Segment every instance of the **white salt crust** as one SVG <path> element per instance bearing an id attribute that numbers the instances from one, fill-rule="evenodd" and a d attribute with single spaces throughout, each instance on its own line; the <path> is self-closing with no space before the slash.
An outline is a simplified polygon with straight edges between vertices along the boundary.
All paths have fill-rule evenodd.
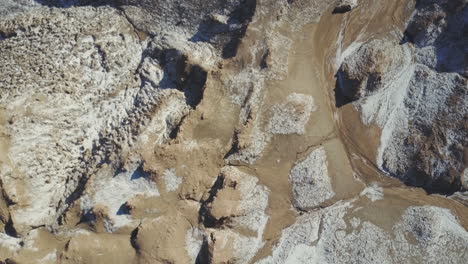
<path id="1" fill-rule="evenodd" d="M 289 179 L 292 185 L 293 193 L 293 203 L 295 207 L 303 210 L 307 210 L 318 206 L 323 202 L 334 197 L 335 194 L 332 188 L 328 171 L 328 165 L 326 152 L 323 147 L 319 147 L 311 152 L 306 158 L 295 165 L 290 172 Z"/>
<path id="2" fill-rule="evenodd" d="M 303 215 L 298 218 L 295 224 L 283 230 L 281 238 L 273 249 L 272 255 L 261 260 L 257 263 L 266 264 L 292 263 L 297 264 L 320 263 L 362 263 L 366 264 L 381 263 L 464 263 L 468 255 L 468 233 L 458 222 L 448 209 L 430 206 L 410 207 L 404 212 L 400 219 L 391 230 L 386 230 L 370 222 L 361 220 L 355 217 L 351 219 L 352 231 L 344 231 L 349 227 L 344 218 L 353 207 L 350 202 L 338 203 L 325 209 Z M 413 236 L 416 241 L 410 240 Z"/>

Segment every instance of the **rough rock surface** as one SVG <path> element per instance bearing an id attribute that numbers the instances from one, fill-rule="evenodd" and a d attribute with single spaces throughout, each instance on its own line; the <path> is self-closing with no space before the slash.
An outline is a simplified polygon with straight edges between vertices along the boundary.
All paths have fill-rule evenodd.
<path id="1" fill-rule="evenodd" d="M 467 5 L 465 0 L 376 1 L 288 0 L 173 1 L 169 0 L 0 0 L 0 263 L 304 263 L 466 263 L 468 247 L 467 91 L 466 43 Z"/>
<path id="2" fill-rule="evenodd" d="M 361 113 L 362 120 L 366 124 L 375 123 L 382 129 L 378 153 L 375 159 L 379 168 L 393 176 L 401 179 L 410 185 L 421 186 L 431 192 L 452 193 L 463 188 L 461 181 L 466 167 L 466 153 L 467 139 L 466 120 L 468 113 L 466 66 L 462 47 L 467 41 L 461 39 L 463 29 L 466 25 L 467 9 L 463 1 L 420 1 L 408 24 L 402 43 L 398 43 L 396 39 L 375 39 L 365 43 L 345 58 L 338 73 L 337 102 L 338 107 L 351 101 Z"/>
<path id="3" fill-rule="evenodd" d="M 335 194 L 332 188 L 328 172 L 328 165 L 326 151 L 321 147 L 311 152 L 307 158 L 294 166 L 291 171 L 289 176 L 291 181 L 294 199 L 293 203 L 295 207 L 304 210 L 310 209 L 319 205 L 328 199 L 332 198 Z"/>
<path id="4" fill-rule="evenodd" d="M 466 257 L 467 242 L 468 238 L 466 231 L 458 223 L 454 216 L 445 209 L 427 206 L 420 207 L 416 206 L 407 208 L 399 220 L 388 230 L 378 224 L 352 216 L 353 203 L 345 203 L 335 205 L 320 212 L 307 214 L 300 217 L 295 224 L 284 230 L 278 244 L 273 250 L 273 255 L 260 261 L 259 263 L 344 263 L 348 262 L 371 263 L 411 263 L 417 260 L 426 263 L 436 263 L 447 262 L 462 263 Z M 440 245 L 455 245 L 448 248 Z M 343 219 L 348 218 L 349 222 Z"/>

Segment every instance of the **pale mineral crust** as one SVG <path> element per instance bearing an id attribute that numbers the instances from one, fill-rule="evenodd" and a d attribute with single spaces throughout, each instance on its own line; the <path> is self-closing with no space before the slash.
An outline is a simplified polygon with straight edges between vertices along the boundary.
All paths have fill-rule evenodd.
<path id="1" fill-rule="evenodd" d="M 0 263 L 97 263 L 147 264 L 188 263 L 289 264 L 331 263 L 466 263 L 468 258 L 468 156 L 467 39 L 468 6 L 466 0 L 231 0 L 227 1 L 115 0 L 0 0 Z"/>

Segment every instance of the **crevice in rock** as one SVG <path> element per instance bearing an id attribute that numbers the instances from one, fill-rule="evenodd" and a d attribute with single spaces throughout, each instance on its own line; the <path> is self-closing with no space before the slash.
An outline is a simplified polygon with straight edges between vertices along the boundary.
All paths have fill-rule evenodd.
<path id="1" fill-rule="evenodd" d="M 150 33 L 150 32 L 143 30 L 137 26 L 131 18 L 130 18 L 122 7 L 115 5 L 117 6 L 114 6 L 119 12 L 122 17 L 124 17 L 129 24 L 132 28 L 135 34 L 139 37 L 140 41 L 143 41 L 145 38 L 145 36 L 149 36 L 150 38 L 154 38 L 155 36 L 155 35 Z"/>
<path id="2" fill-rule="evenodd" d="M 260 67 L 261 69 L 265 69 L 269 67 L 268 63 L 267 62 L 268 58 L 270 55 L 270 51 L 268 48 L 262 56 L 260 62 Z"/>
<path id="3" fill-rule="evenodd" d="M 74 226 L 77 226 L 83 223 L 91 223 L 95 221 L 96 219 L 96 217 L 93 211 L 91 210 L 84 211 L 84 209 L 81 214 L 81 217 L 77 224 Z M 58 219 L 61 221 L 63 221 L 63 219 L 61 218 Z M 60 225 L 62 225 L 62 222 L 59 222 Z"/>
<path id="4" fill-rule="evenodd" d="M 243 37 L 244 37 L 247 30 L 247 28 L 255 13 L 257 5 L 257 0 L 246 0 L 240 4 L 238 9 L 235 10 L 230 19 L 235 19 L 242 22 L 242 27 L 233 33 L 232 37 L 231 37 L 230 41 L 225 44 L 222 50 L 222 55 L 225 59 L 234 57 L 237 53 L 238 49 Z"/>
<path id="5" fill-rule="evenodd" d="M 172 139 L 176 139 L 178 136 L 184 121 L 187 116 L 183 116 L 185 117 L 182 117 L 180 121 L 173 129 L 169 134 L 169 138 Z"/>
<path id="6" fill-rule="evenodd" d="M 10 38 L 18 36 L 17 35 L 17 33 L 15 32 L 8 33 L 10 32 L 4 32 L 0 31 L 0 41 Z"/>
<path id="7" fill-rule="evenodd" d="M 16 204 L 7 194 L 4 188 L 4 185 L 2 180 L 0 177 L 0 193 L 1 197 L 0 199 L 3 199 L 6 203 L 7 206 L 11 206 Z"/>
<path id="8" fill-rule="evenodd" d="M 160 83 L 161 88 L 166 89 L 175 88 L 184 93 L 186 100 L 186 104 L 194 108 L 202 101 L 206 82 L 208 77 L 207 71 L 197 64 L 191 64 L 187 56 L 178 50 L 174 49 L 168 49 L 166 50 L 155 50 L 155 55 L 160 62 L 164 70 L 164 76 Z"/>
<path id="9" fill-rule="evenodd" d="M 11 218 L 11 216 L 5 224 L 5 225 L 4 229 L 6 234 L 12 237 L 18 237 L 18 234 L 14 226 L 14 224 Z"/>
<path id="10" fill-rule="evenodd" d="M 140 249 L 139 244 L 138 246 L 137 240 L 139 229 L 139 227 L 135 228 L 131 233 L 130 242 L 132 247 L 134 248 L 137 253 L 139 253 Z"/>
<path id="11" fill-rule="evenodd" d="M 203 98 L 204 89 L 207 78 L 207 72 L 201 67 L 197 65 L 191 66 L 188 74 L 184 81 L 179 89 L 184 92 L 186 98 L 187 104 L 194 108 L 200 103 Z"/>
<path id="12" fill-rule="evenodd" d="M 217 220 L 216 218 L 211 215 L 210 211 L 209 204 L 213 202 L 215 197 L 216 197 L 218 191 L 223 188 L 225 178 L 224 175 L 219 175 L 209 192 L 209 198 L 204 201 L 202 201 L 201 206 L 199 212 L 199 222 L 202 223 L 205 227 L 210 228 L 216 228 L 222 226 L 224 222 L 228 221 L 228 219 L 221 219 Z"/>
<path id="13" fill-rule="evenodd" d="M 236 128 L 233 133 L 231 148 L 226 154 L 225 153 L 224 159 L 228 159 L 232 154 L 238 153 L 244 149 L 241 145 L 241 141 L 240 138 L 242 135 L 243 131 L 243 127 L 248 126 L 250 122 L 255 122 L 254 112 L 253 112 L 251 108 L 248 104 L 253 94 L 253 87 L 249 87 L 246 97 L 243 103 L 242 108 L 246 108 L 247 110 L 247 116 L 246 121 L 242 123 L 240 127 Z"/>
<path id="14" fill-rule="evenodd" d="M 360 85 L 360 80 L 351 79 L 347 76 L 345 71 L 344 71 L 341 66 L 335 76 L 336 79 L 334 91 L 335 99 L 335 106 L 338 108 L 353 102 L 359 100 L 358 89 Z M 366 87 L 372 89 L 369 85 L 369 81 Z"/>
<path id="15" fill-rule="evenodd" d="M 102 49 L 100 45 L 96 44 L 94 44 L 95 48 L 96 49 L 100 59 L 99 59 L 101 67 L 107 72 L 111 71 L 110 70 L 108 65 L 107 64 L 106 54 Z"/>
<path id="16" fill-rule="evenodd" d="M 349 5 L 343 5 L 341 6 L 335 7 L 332 12 L 334 14 L 343 14 L 348 12 L 352 10 L 351 6 Z"/>
<path id="17" fill-rule="evenodd" d="M 127 202 L 126 202 L 121 205 L 116 213 L 116 215 L 130 215 L 131 213 L 131 209 L 132 209 Z"/>
<path id="18" fill-rule="evenodd" d="M 231 146 L 231 149 L 227 152 L 223 158 L 223 159 L 227 159 L 232 155 L 239 152 L 241 149 L 239 145 L 240 145 L 239 141 L 239 137 L 241 133 L 242 132 L 238 129 L 237 129 L 234 131 L 233 138 Z"/>
<path id="19" fill-rule="evenodd" d="M 6 258 L 4 262 L 0 261 L 0 264 L 19 264 L 18 262 L 9 258 Z"/>

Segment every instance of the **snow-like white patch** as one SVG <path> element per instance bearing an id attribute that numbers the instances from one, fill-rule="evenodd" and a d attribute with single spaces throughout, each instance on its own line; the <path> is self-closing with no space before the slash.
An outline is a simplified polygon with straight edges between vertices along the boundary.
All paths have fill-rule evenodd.
<path id="1" fill-rule="evenodd" d="M 398 237 L 402 237 L 406 234 L 410 233 L 415 237 L 418 242 L 420 249 L 423 249 L 419 253 L 424 260 L 423 263 L 465 263 L 468 256 L 468 232 L 460 224 L 450 210 L 443 208 L 431 206 L 426 206 L 418 207 L 414 206 L 408 208 L 403 215 L 401 220 L 394 228 Z"/>
<path id="2" fill-rule="evenodd" d="M 38 229 L 33 229 L 35 230 L 30 231 L 27 236 L 24 240 L 24 248 L 29 250 L 32 251 L 37 251 L 40 250 L 36 247 L 35 246 L 35 240 L 38 236 L 38 232 L 39 233 Z"/>
<path id="3" fill-rule="evenodd" d="M 183 147 L 185 151 L 189 151 L 189 152 L 194 150 L 200 147 L 199 146 L 199 145 L 197 141 L 195 140 L 190 140 L 183 142 Z"/>
<path id="4" fill-rule="evenodd" d="M 383 190 L 383 188 L 375 183 L 374 183 L 369 186 L 368 186 L 359 194 L 362 196 L 364 196 L 371 200 L 373 202 L 383 199 L 384 195 Z"/>
<path id="5" fill-rule="evenodd" d="M 87 211 L 91 210 L 94 206 L 99 205 L 107 207 L 109 211 L 109 217 L 112 222 L 106 222 L 107 231 L 112 232 L 121 227 L 132 223 L 131 218 L 126 214 L 119 211 L 124 203 L 137 195 L 143 195 L 148 197 L 159 196 L 159 192 L 155 184 L 142 172 L 138 163 L 135 163 L 129 166 L 129 170 L 120 173 L 110 178 L 105 171 L 100 175 L 97 175 L 97 179 L 90 188 L 91 193 L 86 194 L 81 200 L 81 206 L 82 210 Z"/>
<path id="6" fill-rule="evenodd" d="M 213 20 L 222 24 L 227 24 L 229 19 L 229 17 L 225 15 L 219 14 L 211 14 L 210 16 Z"/>
<path id="7" fill-rule="evenodd" d="M 139 136 L 138 135 L 137 143 L 140 147 L 148 149 L 158 144 L 161 144 L 171 136 L 169 135 L 173 128 L 183 116 L 187 114 L 190 108 L 185 104 L 185 97 L 180 94 L 165 99 L 164 104 L 165 107 L 156 115 L 154 115 Z M 149 68 L 148 71 L 155 71 L 159 69 L 152 64 L 148 63 L 148 65 L 153 65 L 156 69 Z M 156 84 L 159 79 L 158 79 L 154 80 Z"/>
<path id="8" fill-rule="evenodd" d="M 345 27 L 346 23 L 343 23 L 340 29 L 340 30 L 337 41 L 336 42 L 337 50 L 336 52 L 334 65 L 335 71 L 339 71 L 338 70 L 343 62 L 349 55 L 353 53 L 361 47 L 363 43 L 362 41 L 359 41 L 359 36 L 357 37 L 358 38 L 343 50 L 343 44 Z M 346 16 L 345 21 L 347 22 L 347 18 Z"/>
<path id="9" fill-rule="evenodd" d="M 352 207 L 350 202 L 338 202 L 338 203 L 326 209 L 303 214 L 297 218 L 295 223 L 282 231 L 282 236 L 272 251 L 272 255 L 260 260 L 258 264 L 281 264 L 285 263 L 296 264 L 323 263 L 335 263 L 326 261 L 326 254 L 334 254 L 337 249 L 332 246 L 326 241 L 329 237 L 334 238 L 341 236 L 338 231 L 346 228 L 346 224 L 343 219 L 348 209 Z M 343 262 L 334 262 L 338 264 Z M 329 249 L 334 248 L 334 250 Z"/>
<path id="10" fill-rule="evenodd" d="M 293 225 L 283 230 L 281 238 L 273 249 L 272 255 L 259 261 L 260 264 L 269 264 L 292 263 L 296 264 L 323 263 L 331 264 L 340 263 L 362 263 L 366 264 L 383 263 L 406 263 L 409 259 L 417 263 L 465 263 L 468 250 L 468 233 L 459 223 L 454 215 L 447 209 L 430 206 L 419 207 L 415 206 L 407 208 L 400 219 L 390 230 L 384 229 L 373 223 L 354 217 L 350 220 L 350 226 L 344 220 L 354 206 L 349 202 L 344 203 L 340 202 L 323 210 L 316 211 L 299 216 Z M 352 227 L 349 231 L 343 231 Z"/>
<path id="11" fill-rule="evenodd" d="M 196 260 L 199 253 L 201 249 L 203 242 L 203 232 L 197 228 L 192 228 L 188 230 L 187 231 L 186 236 L 185 241 L 186 239 L 186 244 L 185 248 L 189 257 L 190 257 L 191 261 L 191 263 L 196 263 Z"/>
<path id="12" fill-rule="evenodd" d="M 245 236 L 238 233 L 230 229 L 220 229 L 222 230 L 217 230 L 210 235 L 214 238 L 214 252 L 232 252 L 231 257 L 229 263 L 248 263 L 255 255 L 259 249 L 263 247 L 264 243 L 260 237 Z"/>
<path id="13" fill-rule="evenodd" d="M 125 37 L 98 30 L 93 38 L 86 33 L 98 20 L 107 25 L 102 27 L 117 32 L 128 26 L 128 22 L 120 17 L 111 9 L 104 9 L 99 12 L 92 10 L 68 14 L 57 10 L 45 13 L 38 9 L 29 19 L 36 19 L 45 31 L 27 32 L 45 41 L 41 43 L 25 38 L 17 38 L 24 49 L 18 53 L 12 52 L 0 58 L 2 66 L 13 63 L 21 68 L 22 75 L 31 77 L 14 80 L 9 84 L 14 88 L 2 87 L 2 97 L 0 104 L 7 107 L 9 113 L 16 114 L 16 122 L 7 127 L 12 143 L 8 154 L 11 161 L 11 167 L 28 179 L 25 183 L 17 182 L 20 178 L 1 169 L 0 175 L 7 191 L 11 193 L 15 202 L 25 203 L 12 212 L 16 228 L 21 233 L 27 232 L 27 226 L 36 226 L 51 224 L 56 220 L 57 205 L 64 201 L 76 187 L 85 167 L 81 159 L 86 151 L 91 151 L 93 143 L 99 139 L 99 133 L 115 125 L 121 124 L 131 106 L 139 87 L 129 87 L 128 91 L 119 90 L 120 85 L 129 81 L 139 63 L 142 48 L 138 40 L 133 35 L 121 32 Z M 15 58 L 33 55 L 41 54 L 39 58 L 29 62 L 30 68 L 22 66 Z M 107 72 L 100 63 L 100 55 L 95 45 L 100 45 L 106 54 L 106 64 L 110 66 Z M 55 73 L 43 73 L 38 76 L 33 69 L 51 67 L 57 69 Z M 63 52 L 43 51 L 58 42 L 62 43 Z M 16 186 L 23 186 L 23 194 L 17 197 Z M 84 19 L 85 14 L 92 14 L 88 19 Z M 78 28 L 76 21 L 83 21 Z M 1 74 L 8 74 L 3 67 Z M 17 23 L 25 23 L 19 17 Z M 72 53 L 69 47 L 77 47 Z"/>
<path id="14" fill-rule="evenodd" d="M 305 134 L 305 127 L 310 117 L 312 111 L 316 111 L 317 107 L 312 96 L 301 94 L 296 93 L 292 93 L 286 98 L 285 102 L 276 105 L 271 109 L 272 115 L 268 127 L 268 131 L 274 134 L 290 134 L 294 133 L 299 134 Z"/>
<path id="15" fill-rule="evenodd" d="M 458 31 L 464 15 L 451 14 L 444 18 L 451 23 L 430 23 L 413 37 L 412 43 L 397 44 L 402 32 L 396 31 L 390 32 L 385 39 L 377 39 L 371 40 L 347 56 L 338 56 L 337 64 L 345 63 L 345 70 L 359 80 L 378 77 L 378 82 L 363 82 L 359 89 L 360 99 L 352 104 L 361 112 L 362 121 L 366 124 L 375 123 L 381 128 L 380 144 L 377 152 L 376 163 L 381 170 L 410 184 L 415 184 L 414 172 L 416 168 L 429 176 L 431 180 L 423 187 L 428 187 L 438 181 L 451 181 L 448 176 L 453 169 L 457 170 L 464 167 L 452 146 L 464 145 L 463 119 L 468 111 L 466 95 L 463 91 L 466 81 L 463 76 L 464 67 L 460 36 L 452 33 Z M 414 12 L 409 22 L 412 26 L 427 22 L 426 17 L 446 11 L 446 7 L 440 3 L 433 4 L 434 9 L 426 9 L 430 3 L 426 2 Z M 444 141 L 430 139 L 431 134 L 444 134 Z M 434 149 L 432 153 L 421 153 L 421 147 Z M 370 72 L 366 73 L 361 67 L 369 68 Z M 417 161 L 428 155 L 423 163 Z"/>
<path id="16" fill-rule="evenodd" d="M 304 261 L 311 261 L 314 257 L 314 248 L 309 246 L 318 239 L 318 236 L 320 224 L 320 213 L 310 213 L 298 217 L 295 223 L 291 226 L 283 230 L 279 241 L 272 250 L 272 255 L 259 261 L 258 264 L 289 263 L 307 263 Z"/>
<path id="17" fill-rule="evenodd" d="M 0 233 L 0 247 L 5 248 L 10 251 L 14 252 L 18 251 L 21 247 L 20 243 L 22 239 L 9 236 L 1 232 Z"/>
<path id="18" fill-rule="evenodd" d="M 464 188 L 468 190 L 468 168 L 465 168 L 462 175 L 461 180 L 462 178 L 462 184 L 464 187 Z"/>
<path id="19" fill-rule="evenodd" d="M 227 80 L 225 85 L 227 86 L 229 98 L 233 103 L 242 107 L 239 116 L 239 127 L 243 128 L 247 124 L 254 127 L 248 129 L 248 135 L 243 135 L 244 137 L 248 137 L 248 146 L 244 146 L 237 152 L 228 157 L 228 161 L 242 161 L 253 165 L 262 155 L 265 148 L 271 140 L 272 135 L 264 131 L 261 121 L 261 108 L 265 100 L 265 93 L 264 89 L 265 81 L 265 77 L 263 73 L 257 69 L 252 67 L 248 67 Z"/>
<path id="20" fill-rule="evenodd" d="M 295 207 L 305 210 L 318 206 L 323 202 L 334 197 L 335 194 L 332 188 L 328 171 L 328 165 L 326 152 L 323 147 L 319 147 L 311 152 L 306 159 L 296 164 L 292 169 L 289 175 L 289 179 L 292 185 L 294 198 L 293 202 Z"/>
<path id="21" fill-rule="evenodd" d="M 399 73 L 394 82 L 391 83 L 389 87 L 383 89 L 381 93 L 377 93 L 365 99 L 365 100 L 360 106 L 362 120 L 363 118 L 364 123 L 369 124 L 374 120 L 382 129 L 380 143 L 376 159 L 378 167 L 382 168 L 384 160 L 384 153 L 388 147 L 393 142 L 395 134 L 395 130 L 408 129 L 408 117 L 405 109 L 404 108 L 404 99 L 406 98 L 410 81 L 414 72 L 414 66 L 410 65 L 406 67 Z"/>
<path id="22" fill-rule="evenodd" d="M 38 260 L 38 263 L 44 264 L 49 263 L 56 263 L 57 259 L 57 250 L 55 249 L 51 252 L 42 258 Z"/>
<path id="23" fill-rule="evenodd" d="M 163 174 L 163 178 L 165 182 L 165 186 L 167 191 L 170 192 L 177 190 L 179 186 L 182 182 L 182 178 L 176 175 L 176 170 L 173 168 L 169 169 L 166 169 Z"/>
<path id="24" fill-rule="evenodd" d="M 355 229 L 359 227 L 358 226 L 361 224 L 361 220 L 359 218 L 353 217 L 350 221 L 351 226 Z"/>
<path id="25" fill-rule="evenodd" d="M 336 70 L 338 70 L 342 63 L 346 58 L 352 54 L 357 50 L 363 45 L 363 42 L 358 41 L 354 41 L 356 42 L 353 42 L 341 52 L 341 48 L 338 50 L 336 58 L 335 65 Z"/>
<path id="26" fill-rule="evenodd" d="M 311 263 L 319 263 L 319 259 L 317 254 L 316 252 L 316 248 L 315 246 L 311 246 L 304 244 L 300 244 L 296 246 L 295 246 L 287 257 L 284 263 L 287 264 Z M 282 262 L 277 262 L 280 263 Z"/>

